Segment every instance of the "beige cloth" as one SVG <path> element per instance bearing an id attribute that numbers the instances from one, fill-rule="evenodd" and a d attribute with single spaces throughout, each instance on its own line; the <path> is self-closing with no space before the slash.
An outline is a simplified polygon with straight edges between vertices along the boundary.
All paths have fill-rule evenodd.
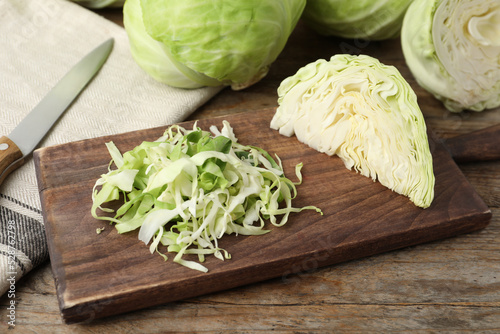
<path id="1" fill-rule="evenodd" d="M 114 48 L 102 69 L 55 125 L 39 146 L 47 146 L 106 135 L 171 124 L 183 120 L 198 107 L 220 91 L 221 87 L 190 90 L 177 89 L 154 81 L 136 64 L 130 54 L 127 36 L 124 29 L 80 5 L 64 0 L 1 0 L 0 5 L 0 135 L 8 135 L 23 118 L 75 63 L 90 51 L 110 37 L 114 38 Z M 15 288 L 13 277 L 17 280 L 49 258 L 44 232 L 42 214 L 33 160 L 30 155 L 24 166 L 10 174 L 0 188 L 0 295 Z"/>

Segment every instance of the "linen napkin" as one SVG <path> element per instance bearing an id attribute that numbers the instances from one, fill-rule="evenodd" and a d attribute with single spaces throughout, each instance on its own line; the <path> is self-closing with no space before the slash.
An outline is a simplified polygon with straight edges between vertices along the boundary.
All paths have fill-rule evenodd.
<path id="1" fill-rule="evenodd" d="M 178 89 L 154 81 L 137 65 L 131 56 L 127 36 L 124 29 L 76 3 L 64 0 L 2 0 L 0 4 L 0 135 L 8 135 L 27 114 L 74 65 L 89 52 L 110 37 L 114 38 L 114 48 L 107 61 L 96 76 L 55 125 L 41 143 L 41 147 L 107 135 L 171 124 L 182 120 L 221 90 L 221 87 L 190 90 Z M 15 288 L 15 282 L 36 267 L 48 260 L 48 252 L 33 159 L 30 155 L 22 167 L 9 175 L 0 187 L 0 296 Z"/>

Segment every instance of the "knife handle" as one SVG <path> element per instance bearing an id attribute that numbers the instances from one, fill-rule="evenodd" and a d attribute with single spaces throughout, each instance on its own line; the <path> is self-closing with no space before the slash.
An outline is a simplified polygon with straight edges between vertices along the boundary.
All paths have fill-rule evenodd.
<path id="1" fill-rule="evenodd" d="M 7 175 L 11 173 L 15 169 L 21 166 L 24 162 L 23 154 L 22 153 L 15 143 L 5 136 L 0 137 L 0 184 L 3 182 Z"/>

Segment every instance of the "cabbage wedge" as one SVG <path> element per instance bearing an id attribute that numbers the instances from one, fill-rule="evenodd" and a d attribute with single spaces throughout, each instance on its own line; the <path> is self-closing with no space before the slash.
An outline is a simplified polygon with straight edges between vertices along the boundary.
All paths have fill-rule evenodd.
<path id="1" fill-rule="evenodd" d="M 458 112 L 465 110 L 482 111 L 500 106 L 500 0 L 415 0 L 409 8 L 403 22 L 401 34 L 401 41 L 404 54 L 407 64 L 418 83 L 442 102 L 447 109 L 453 112 Z"/>
<path id="2" fill-rule="evenodd" d="M 287 136 L 295 135 L 298 140 L 323 153 L 340 156 L 346 167 L 375 180 L 399 194 L 406 195 L 416 205 L 423 208 L 429 207 L 434 197 L 434 179 L 432 159 L 427 136 L 425 121 L 417 103 L 417 98 L 410 86 L 395 67 L 384 65 L 374 58 L 367 56 L 335 55 L 328 61 L 322 59 L 309 64 L 302 68 L 294 75 L 284 80 L 278 90 L 279 104 L 270 126 L 281 134 Z"/>

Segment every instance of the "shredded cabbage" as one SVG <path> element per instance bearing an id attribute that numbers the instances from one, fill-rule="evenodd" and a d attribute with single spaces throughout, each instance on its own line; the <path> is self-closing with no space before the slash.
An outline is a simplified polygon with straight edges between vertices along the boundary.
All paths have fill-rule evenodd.
<path id="1" fill-rule="evenodd" d="M 296 186 L 302 182 L 301 170 L 302 164 L 296 166 L 297 183 L 284 176 L 281 160 L 277 162 L 264 149 L 239 144 L 229 123 L 224 121 L 220 132 L 214 125 L 210 129 L 214 135 L 195 126 L 191 131 L 177 125 L 169 127 L 161 138 L 153 142 L 145 142 L 122 155 L 112 141 L 106 144 L 112 158 L 110 167 L 113 161 L 118 169 L 110 169 L 96 181 L 93 192 L 92 217 L 114 223 L 118 233 L 124 233 L 139 229 L 138 238 L 149 246 L 152 254 L 155 250 L 167 259 L 158 249 L 160 244 L 167 246 L 167 251 L 177 253 L 173 261 L 189 268 L 205 272 L 207 268 L 199 263 L 204 261 L 205 255 L 213 254 L 219 260 L 230 259 L 230 254 L 218 246 L 218 241 L 224 234 L 259 235 L 270 232 L 264 228 L 266 218 L 275 226 L 283 226 L 287 221 L 290 213 L 310 209 L 322 212 L 314 206 L 298 208 L 292 207 L 292 200 L 297 194 Z M 124 203 L 115 212 L 102 205 L 124 197 Z M 184 254 L 197 254 L 199 262 L 183 259 Z M 98 209 L 116 215 L 98 215 Z"/>

